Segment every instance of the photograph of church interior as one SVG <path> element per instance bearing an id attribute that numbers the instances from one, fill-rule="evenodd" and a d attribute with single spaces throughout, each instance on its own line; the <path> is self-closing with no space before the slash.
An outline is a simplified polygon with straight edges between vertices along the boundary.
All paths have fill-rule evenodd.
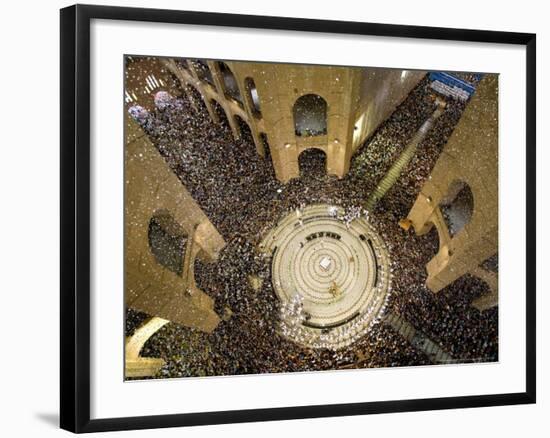
<path id="1" fill-rule="evenodd" d="M 436 71 L 139 56 L 125 56 L 124 122 L 125 126 L 125 275 L 125 378 L 129 380 L 414 366 L 439 366 L 498 361 L 498 74 Z"/>

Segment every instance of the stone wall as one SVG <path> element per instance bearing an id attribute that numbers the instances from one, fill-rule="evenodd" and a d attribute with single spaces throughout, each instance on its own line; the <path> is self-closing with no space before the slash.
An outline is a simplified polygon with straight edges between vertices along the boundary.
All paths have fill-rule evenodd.
<path id="1" fill-rule="evenodd" d="M 285 182 L 300 175 L 298 155 L 305 150 L 315 148 L 324 151 L 327 158 L 326 173 L 342 177 L 347 173 L 353 153 L 395 109 L 424 76 L 425 72 L 386 69 L 245 62 L 224 62 L 234 75 L 241 97 L 240 101 L 229 97 L 218 61 L 204 61 L 213 77 L 210 83 L 202 78 L 191 62 L 184 63 L 173 59 L 166 59 L 162 62 L 181 82 L 183 87 L 193 87 L 200 95 L 213 120 L 218 120 L 213 107 L 214 101 L 223 108 L 235 137 L 239 137 L 241 133 L 236 118 L 240 118 L 249 126 L 258 153 L 263 156 L 270 155 L 278 180 Z M 311 136 L 299 136 L 295 134 L 294 105 L 299 98 L 309 94 L 320 96 L 327 103 L 327 134 Z M 247 82 L 254 81 L 260 105 L 260 112 L 255 110 Z"/>
<path id="2" fill-rule="evenodd" d="M 196 287 L 193 272 L 194 259 L 197 257 L 205 261 L 214 261 L 225 244 L 224 240 L 152 144 L 147 136 L 136 122 L 126 114 L 125 140 L 125 300 L 127 306 L 168 320 L 205 331 L 211 331 L 217 326 L 219 319 L 213 309 L 213 300 Z M 161 265 L 155 257 L 150 246 L 150 224 L 153 217 L 163 218 L 167 232 L 179 237 L 186 237 L 185 254 L 180 275 Z"/>
<path id="3" fill-rule="evenodd" d="M 438 228 L 440 239 L 439 253 L 426 265 L 428 274 L 427 285 L 432 291 L 437 292 L 466 273 L 477 274 L 479 265 L 498 251 L 498 75 L 487 75 L 479 84 L 475 93 L 443 150 L 428 180 L 422 189 L 408 216 L 417 234 L 424 234 L 434 225 Z M 473 212 L 469 221 L 456 235 L 451 236 L 441 212 L 441 205 L 451 202 L 461 188 L 467 185 L 473 194 Z"/>

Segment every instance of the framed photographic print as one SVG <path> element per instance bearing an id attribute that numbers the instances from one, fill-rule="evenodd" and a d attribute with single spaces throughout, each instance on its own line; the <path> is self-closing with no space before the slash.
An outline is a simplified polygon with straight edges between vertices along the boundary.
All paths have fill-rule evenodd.
<path id="1" fill-rule="evenodd" d="M 74 432 L 86 432 L 535 403 L 535 34 L 161 10 L 77 5 L 61 10 L 61 427 Z"/>

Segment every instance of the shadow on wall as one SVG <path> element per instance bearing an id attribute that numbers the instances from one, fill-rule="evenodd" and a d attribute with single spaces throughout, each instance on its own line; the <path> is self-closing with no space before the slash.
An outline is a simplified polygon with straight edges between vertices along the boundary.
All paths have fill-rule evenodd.
<path id="1" fill-rule="evenodd" d="M 60 422 L 58 413 L 35 413 L 35 418 L 36 418 L 45 424 L 56 429 L 59 429 L 59 424 Z"/>

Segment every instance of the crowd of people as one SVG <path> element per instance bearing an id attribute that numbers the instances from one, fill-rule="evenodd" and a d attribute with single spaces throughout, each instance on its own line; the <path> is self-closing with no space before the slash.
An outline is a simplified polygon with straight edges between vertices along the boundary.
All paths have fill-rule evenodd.
<path id="1" fill-rule="evenodd" d="M 382 322 L 353 344 L 338 351 L 306 349 L 291 342 L 279 333 L 279 303 L 271 285 L 270 261 L 261 256 L 256 249 L 264 234 L 290 211 L 307 204 L 326 203 L 353 209 L 363 205 L 374 188 L 420 126 L 434 111 L 434 98 L 426 80 L 421 81 L 394 113 L 357 152 L 347 175 L 341 179 L 326 174 L 323 153 L 300 159 L 301 175 L 285 184 L 277 180 L 271 163 L 257 154 L 250 134 L 246 130 L 240 140 L 234 140 L 226 120 L 219 124 L 213 122 L 204 106 L 191 104 L 184 96 L 175 98 L 139 121 L 161 154 L 227 242 L 217 262 L 206 264 L 197 259 L 194 269 L 197 286 L 214 299 L 217 313 L 222 316 L 230 308 L 232 316 L 221 321 L 218 327 L 210 334 L 171 323 L 162 328 L 145 345 L 141 355 L 164 358 L 167 362 L 159 377 L 172 377 L 269 373 L 359 367 L 380 367 L 422 365 L 431 363 L 427 356 Z M 425 265 L 438 251 L 438 237 L 434 230 L 423 236 L 401 229 L 397 222 L 407 215 L 464 108 L 464 103 L 449 101 L 446 110 L 420 145 L 417 153 L 395 185 L 370 213 L 369 218 L 387 244 L 393 264 L 393 289 L 386 310 L 400 315 L 433 340 L 458 361 L 493 361 L 498 359 L 498 313 L 496 308 L 481 312 L 471 307 L 471 300 L 488 291 L 487 284 L 467 274 L 435 295 L 425 287 Z M 127 335 L 131 333 L 145 316 L 128 308 L 127 313 Z M 260 288 L 250 287 L 250 275 L 262 279 Z"/>

